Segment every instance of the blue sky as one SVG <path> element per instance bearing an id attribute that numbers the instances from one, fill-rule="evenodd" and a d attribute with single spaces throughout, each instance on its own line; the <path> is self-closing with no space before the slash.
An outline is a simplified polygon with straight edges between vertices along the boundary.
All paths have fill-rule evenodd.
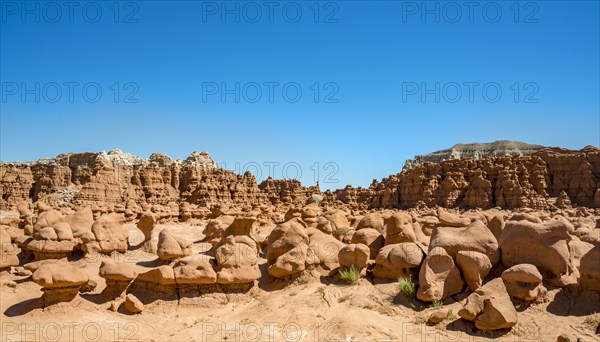
<path id="1" fill-rule="evenodd" d="M 154 152 L 163 152 L 175 158 L 184 158 L 192 151 L 207 151 L 226 169 L 251 171 L 264 180 L 271 169 L 276 177 L 300 178 L 307 186 L 320 179 L 321 187 L 368 186 L 371 180 L 399 172 L 406 158 L 463 143 L 506 139 L 576 149 L 589 145 L 600 145 L 599 1 L 478 2 L 471 8 L 468 2 L 373 1 L 301 2 L 236 2 L 192 1 L 74 2 L 72 9 L 60 2 L 1 1 L 0 72 L 2 94 L 0 120 L 0 160 L 30 160 L 70 151 L 122 150 L 145 157 Z"/>

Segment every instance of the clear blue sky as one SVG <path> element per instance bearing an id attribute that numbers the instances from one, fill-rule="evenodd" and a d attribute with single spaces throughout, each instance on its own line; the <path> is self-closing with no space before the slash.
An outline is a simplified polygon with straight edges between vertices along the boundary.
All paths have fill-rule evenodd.
<path id="1" fill-rule="evenodd" d="M 406 158 L 463 143 L 506 139 L 575 149 L 600 144 L 599 1 L 589 1 L 481 2 L 471 10 L 467 2 L 363 2 L 359 1 L 311 2 L 254 2 L 204 2 L 198 1 L 76 2 L 73 8 L 41 2 L 1 1 L 1 79 L 2 84 L 0 160 L 30 160 L 71 151 L 121 150 L 145 157 L 159 151 L 176 158 L 185 158 L 192 150 L 207 151 L 228 170 L 254 162 L 261 165 L 263 180 L 270 169 L 263 163 L 276 162 L 275 177 L 280 179 L 284 164 L 294 162 L 302 168 L 302 182 L 307 185 L 314 184 L 314 162 L 319 162 L 321 188 L 337 188 L 347 185 L 368 186 L 371 180 L 399 172 Z M 336 183 L 327 183 L 326 177 L 335 167 L 323 170 L 328 161 L 337 164 Z M 239 103 L 235 99 L 236 82 L 239 86 Z M 292 166 L 287 177 L 296 177 Z"/>

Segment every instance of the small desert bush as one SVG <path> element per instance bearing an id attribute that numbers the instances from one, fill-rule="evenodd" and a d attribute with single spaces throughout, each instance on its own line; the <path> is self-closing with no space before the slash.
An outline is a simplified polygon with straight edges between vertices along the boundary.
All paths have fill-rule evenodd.
<path id="1" fill-rule="evenodd" d="M 312 278 L 309 273 L 305 272 L 304 272 L 297 280 L 299 284 L 303 284 L 304 285 L 310 283 L 312 280 Z"/>
<path id="2" fill-rule="evenodd" d="M 338 275 L 341 280 L 349 284 L 352 284 L 356 282 L 360 279 L 360 271 L 353 266 L 349 267 L 351 268 L 344 269 L 340 269 L 339 271 L 339 275 Z"/>
<path id="3" fill-rule="evenodd" d="M 412 298 L 415 296 L 416 292 L 416 285 L 410 277 L 402 277 L 398 279 L 398 285 L 397 285 L 399 293 L 406 297 Z"/>
<path id="4" fill-rule="evenodd" d="M 443 307 L 443 302 L 440 300 L 436 300 L 434 299 L 431 304 L 430 307 L 433 308 L 439 308 Z"/>
<path id="5" fill-rule="evenodd" d="M 600 325 L 600 313 L 596 313 L 590 315 L 585 318 L 584 323 L 585 325 L 590 327 L 593 329 L 597 329 Z"/>

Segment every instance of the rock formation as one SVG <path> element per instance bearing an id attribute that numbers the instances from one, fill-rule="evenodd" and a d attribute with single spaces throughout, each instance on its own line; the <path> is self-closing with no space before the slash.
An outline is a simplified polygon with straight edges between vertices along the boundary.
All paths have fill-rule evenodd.
<path id="1" fill-rule="evenodd" d="M 268 179 L 259 185 L 251 174 L 238 175 L 218 168 L 206 153 L 194 153 L 182 162 L 157 153 L 144 160 L 122 152 L 69 154 L 31 163 L 2 164 L 0 174 L 1 207 L 14 210 L 0 216 L 0 274 L 15 280 L 5 283 L 11 290 L 30 280 L 43 287 L 43 306 L 80 298 L 119 312 L 153 314 L 156 300 L 193 304 L 205 300 L 212 306 L 236 300 L 237 294 L 251 292 L 249 298 L 260 299 L 287 286 L 303 285 L 307 290 L 317 278 L 324 286 L 315 290 L 331 310 L 341 313 L 347 296 L 331 299 L 343 292 L 358 291 L 348 307 L 374 308 L 369 301 L 380 292 L 360 293 L 367 286 L 382 284 L 381 290 L 393 288 L 390 283 L 403 278 L 398 287 L 403 296 L 417 296 L 410 301 L 463 303 L 459 315 L 480 330 L 511 329 L 520 318 L 512 302 L 554 300 L 547 308 L 555 311 L 561 300 L 599 299 L 600 286 L 600 211 L 597 207 L 599 193 L 600 149 L 588 146 L 580 151 L 541 149 L 524 156 L 469 153 L 477 158 L 425 162 L 364 188 L 349 188 L 321 193 L 317 187 L 304 187 L 297 181 Z M 429 316 L 433 324 L 449 319 L 454 315 L 437 310 Z M 347 272 L 349 282 L 360 280 L 340 290 L 340 272 L 356 269 L 359 273 Z M 289 298 L 278 294 L 274 296 L 285 304 Z M 5 312 L 11 312 L 25 305 L 17 304 Z"/>
<path id="2" fill-rule="evenodd" d="M 269 178 L 259 185 L 250 173 L 240 175 L 219 168 L 208 154 L 195 152 L 185 160 L 174 160 L 156 153 L 146 160 L 115 150 L 110 152 L 62 154 L 54 158 L 24 163 L 0 163 L 0 208 L 12 207 L 23 201 L 40 201 L 78 207 L 89 205 L 94 212 L 108 212 L 121 208 L 129 215 L 139 215 L 141 206 L 175 206 L 174 212 L 165 217 L 192 216 L 197 209 L 221 204 L 238 205 L 278 205 L 282 204 L 303 205 L 314 195 L 320 195 L 319 187 L 305 187 L 295 180 L 277 180 Z M 339 190 L 322 193 L 318 199 L 332 205 L 339 203 L 355 208 L 402 208 L 413 207 L 420 203 L 430 206 L 438 205 L 446 207 L 489 208 L 496 206 L 509 208 L 524 207 L 544 209 L 554 205 L 553 198 L 561 197 L 556 205 L 563 206 L 569 199 L 574 205 L 597 207 L 600 202 L 600 149 L 590 146 L 578 151 L 508 142 L 503 142 L 497 147 L 460 145 L 454 149 L 456 158 L 437 157 L 423 162 L 409 163 L 402 173 L 386 177 L 380 182 L 374 181 L 369 188 L 353 188 L 349 186 Z M 181 210 L 177 203 L 186 203 Z"/>
<path id="3" fill-rule="evenodd" d="M 425 155 L 419 155 L 412 159 L 406 161 L 403 168 L 405 170 L 422 165 L 427 162 L 434 163 L 438 163 L 445 160 L 452 159 L 461 159 L 465 158 L 476 159 L 482 159 L 491 156 L 524 156 L 540 150 L 544 148 L 544 146 L 513 141 L 501 140 L 490 143 L 457 144 L 448 149 L 433 152 Z"/>

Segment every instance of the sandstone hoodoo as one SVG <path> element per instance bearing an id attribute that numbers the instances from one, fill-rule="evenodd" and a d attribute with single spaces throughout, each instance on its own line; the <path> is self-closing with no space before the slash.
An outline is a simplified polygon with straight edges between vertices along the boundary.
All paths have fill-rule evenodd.
<path id="1" fill-rule="evenodd" d="M 540 340 L 556 340 L 558 335 L 595 340 L 600 300 L 600 149 L 592 146 L 576 151 L 501 141 L 490 144 L 461 145 L 407 162 L 403 171 L 365 188 L 346 187 L 335 191 L 322 191 L 316 186 L 303 187 L 299 181 L 268 179 L 259 184 L 250 172 L 241 175 L 219 168 L 206 152 L 194 153 L 184 160 L 175 160 L 158 152 L 145 159 L 116 150 L 110 152 L 65 154 L 29 163 L 0 163 L 0 304 L 4 316 L 36 322 L 48 315 L 89 315 L 99 322 L 114 321 L 150 325 L 177 317 L 178 333 L 186 334 L 216 322 L 283 322 L 306 329 L 332 324 L 337 328 L 334 340 L 375 339 L 411 340 L 406 331 L 417 331 L 424 323 L 437 325 L 432 334 L 460 333 L 464 340 L 475 337 L 492 339 L 523 335 L 521 328 L 534 325 Z M 407 325 L 404 332 L 397 330 L 397 325 Z"/>

